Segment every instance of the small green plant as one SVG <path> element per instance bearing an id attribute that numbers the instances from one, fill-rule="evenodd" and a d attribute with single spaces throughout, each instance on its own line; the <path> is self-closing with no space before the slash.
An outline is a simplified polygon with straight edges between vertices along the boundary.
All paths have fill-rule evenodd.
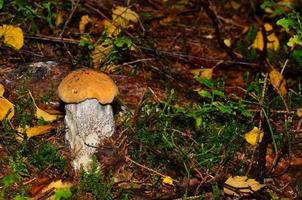
<path id="1" fill-rule="evenodd" d="M 21 179 L 25 176 L 29 176 L 29 173 L 26 166 L 23 161 L 24 161 L 24 159 L 19 151 L 16 151 L 15 155 L 9 157 L 9 165 L 11 170 L 10 174 L 9 174 L 5 176 L 1 179 L 1 184 L 3 187 L 2 191 L 0 193 L 0 199 L 7 199 L 6 193 L 9 191 L 11 192 L 10 187 L 13 184 L 19 184 L 20 186 L 19 190 L 21 191 L 23 188 L 22 183 L 20 183 Z"/>
<path id="2" fill-rule="evenodd" d="M 39 170 L 43 170 L 49 167 L 52 167 L 63 171 L 66 165 L 66 162 L 63 157 L 59 154 L 58 149 L 55 148 L 52 144 L 48 143 L 43 143 L 45 144 L 40 145 L 38 149 L 30 156 L 29 155 L 29 160 L 31 164 L 38 168 Z"/>
<path id="3" fill-rule="evenodd" d="M 88 192 L 86 193 L 91 193 L 96 200 L 108 200 L 113 199 L 112 192 L 111 194 L 112 187 L 111 183 L 107 183 L 105 180 L 103 175 L 100 169 L 101 168 L 97 166 L 97 162 L 95 156 L 93 159 L 92 166 L 90 171 L 86 171 L 82 168 L 81 167 L 80 174 L 80 182 L 79 189 L 81 193 Z"/>

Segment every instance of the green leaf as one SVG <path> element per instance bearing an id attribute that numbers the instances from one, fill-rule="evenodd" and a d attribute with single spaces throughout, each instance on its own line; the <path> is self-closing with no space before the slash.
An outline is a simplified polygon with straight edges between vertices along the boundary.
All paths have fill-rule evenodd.
<path id="1" fill-rule="evenodd" d="M 266 0 L 260 5 L 261 9 L 264 9 L 268 7 L 273 7 L 277 5 L 275 1 L 271 0 Z"/>
<path id="2" fill-rule="evenodd" d="M 217 90 L 214 89 L 212 92 L 214 96 L 224 97 L 225 96 L 223 91 Z"/>
<path id="3" fill-rule="evenodd" d="M 302 41 L 301 37 L 297 36 L 299 35 L 295 35 L 293 36 L 289 39 L 289 40 L 287 44 L 288 46 L 292 47 L 296 45 L 298 45 L 302 46 Z"/>
<path id="4" fill-rule="evenodd" d="M 2 9 L 3 8 L 4 0 L 0 0 L 0 9 Z"/>
<path id="5" fill-rule="evenodd" d="M 286 31 L 287 32 L 288 32 L 290 28 L 294 27 L 295 23 L 295 21 L 293 19 L 289 18 L 283 18 L 279 19 L 276 23 L 278 25 L 282 26 Z"/>
<path id="6" fill-rule="evenodd" d="M 117 47 L 121 48 L 125 46 L 128 48 L 130 48 L 132 44 L 132 42 L 130 38 L 123 36 L 119 37 L 114 40 L 114 45 Z"/>
<path id="7" fill-rule="evenodd" d="M 291 56 L 291 60 L 292 59 L 297 63 L 300 65 L 302 65 L 302 48 L 298 48 L 300 49 L 296 49 L 292 52 Z"/>
<path id="8" fill-rule="evenodd" d="M 57 200 L 66 199 L 71 197 L 72 195 L 72 191 L 71 193 L 70 188 L 60 188 L 58 189 L 57 189 L 54 195 L 54 199 Z"/>
<path id="9" fill-rule="evenodd" d="M 255 40 L 257 33 L 257 28 L 255 26 L 251 26 L 250 25 L 249 30 L 247 34 L 246 38 L 249 43 L 251 43 Z"/>
<path id="10" fill-rule="evenodd" d="M 201 90 L 200 89 L 199 94 L 201 97 L 206 97 L 210 99 L 212 98 L 211 93 L 205 90 Z"/>

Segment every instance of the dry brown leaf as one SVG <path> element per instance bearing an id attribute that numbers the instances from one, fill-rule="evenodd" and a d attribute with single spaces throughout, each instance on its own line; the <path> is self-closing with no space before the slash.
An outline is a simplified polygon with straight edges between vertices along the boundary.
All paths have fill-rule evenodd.
<path id="1" fill-rule="evenodd" d="M 281 73 L 274 68 L 272 68 L 269 74 L 270 81 L 273 86 L 278 92 L 281 96 L 285 96 L 287 94 L 286 83 L 286 82 Z"/>
<path id="2" fill-rule="evenodd" d="M 4 43 L 18 50 L 22 47 L 24 43 L 24 39 L 23 32 L 21 28 L 10 25 L 4 25 L 0 27 L 0 37 L 4 36 Z"/>
<path id="3" fill-rule="evenodd" d="M 243 196 L 251 194 L 256 191 L 257 191 L 265 186 L 261 184 L 254 179 L 250 179 L 245 176 L 233 176 L 235 177 L 230 177 L 225 181 L 225 185 L 223 189 L 226 194 L 239 197 L 239 196 Z M 230 186 L 235 189 L 233 190 L 226 186 Z"/>

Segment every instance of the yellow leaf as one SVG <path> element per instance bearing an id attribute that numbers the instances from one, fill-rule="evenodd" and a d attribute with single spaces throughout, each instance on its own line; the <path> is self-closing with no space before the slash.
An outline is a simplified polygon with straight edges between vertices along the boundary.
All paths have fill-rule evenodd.
<path id="1" fill-rule="evenodd" d="M 61 13 L 62 12 L 58 12 L 56 15 L 55 26 L 58 27 L 63 23 L 63 17 Z"/>
<path id="2" fill-rule="evenodd" d="M 298 108 L 297 111 L 297 116 L 300 118 L 302 118 L 302 108 Z"/>
<path id="3" fill-rule="evenodd" d="M 0 83 L 0 97 L 2 97 L 4 93 L 5 89 L 3 85 Z"/>
<path id="4" fill-rule="evenodd" d="M 48 193 L 53 190 L 56 191 L 58 189 L 70 189 L 73 185 L 72 183 L 68 182 L 62 182 L 62 180 L 56 180 L 58 181 L 54 181 L 49 184 L 49 185 L 42 189 L 41 194 Z M 55 197 L 53 194 L 52 196 L 47 199 L 54 200 L 55 198 Z"/>
<path id="5" fill-rule="evenodd" d="M 174 186 L 172 185 L 174 185 L 173 180 L 170 176 L 165 176 L 163 179 L 163 183 L 170 185 Z"/>
<path id="6" fill-rule="evenodd" d="M 130 26 L 130 22 L 137 23 L 139 20 L 139 15 L 130 9 L 126 7 L 118 6 L 111 12 L 113 13 L 112 16 L 113 24 L 117 26 L 120 26 L 124 28 L 128 28 Z"/>
<path id="7" fill-rule="evenodd" d="M 68 182 L 62 182 L 62 180 L 56 180 L 58 181 L 54 181 L 50 183 L 47 187 L 43 188 L 42 193 L 44 193 L 52 189 L 68 188 L 71 188 L 72 187 L 72 183 Z"/>
<path id="8" fill-rule="evenodd" d="M 263 36 L 261 31 L 258 31 L 255 39 L 252 45 L 253 48 L 258 49 L 262 51 L 264 47 L 263 40 Z"/>
<path id="9" fill-rule="evenodd" d="M 213 73 L 213 68 L 205 68 L 203 69 L 193 69 L 189 71 L 193 74 L 193 75 L 198 76 L 201 78 L 210 79 L 212 79 Z"/>
<path id="10" fill-rule="evenodd" d="M 256 127 L 253 128 L 253 129 L 245 134 L 245 139 L 248 143 L 252 145 L 256 145 L 257 144 L 257 140 L 259 136 L 259 138 L 258 142 L 260 143 L 262 140 L 263 136 L 263 132 L 260 132 L 258 128 Z"/>
<path id="11" fill-rule="evenodd" d="M 279 40 L 273 31 L 273 27 L 269 24 L 267 23 L 263 25 L 266 32 L 273 32 L 269 34 L 267 36 L 267 48 L 275 51 L 279 50 L 280 47 Z M 261 30 L 259 31 L 258 31 L 255 39 L 253 44 L 252 45 L 253 48 L 258 49 L 262 51 L 263 51 L 264 45 L 263 35 Z"/>
<path id="12" fill-rule="evenodd" d="M 240 4 L 235 1 L 230 1 L 230 3 L 232 7 L 234 10 L 238 10 L 240 8 Z"/>
<path id="13" fill-rule="evenodd" d="M 80 33 L 84 33 L 85 31 L 85 26 L 89 23 L 90 19 L 88 15 L 84 15 L 83 17 L 82 15 L 79 25 L 79 31 Z"/>
<path id="14" fill-rule="evenodd" d="M 118 27 L 113 24 L 107 20 L 104 20 L 103 22 L 105 30 L 108 36 L 116 36 L 121 32 L 121 28 Z"/>
<path id="15" fill-rule="evenodd" d="M 6 118 L 10 120 L 14 115 L 15 114 L 14 105 L 9 101 L 5 98 L 4 97 L 0 97 L 0 121 L 4 120 Z"/>
<path id="16" fill-rule="evenodd" d="M 257 191 L 265 186 L 261 184 L 254 179 L 250 179 L 245 176 L 235 176 L 233 177 L 229 177 L 225 182 L 224 188 L 223 189 L 226 194 L 239 197 L 239 196 L 243 196 L 251 194 L 256 191 Z"/>
<path id="17" fill-rule="evenodd" d="M 4 36 L 4 43 L 18 50 L 23 46 L 24 42 L 24 40 L 23 33 L 21 28 L 10 25 L 2 25 L 4 26 L 0 27 L 0 36 Z"/>
<path id="18" fill-rule="evenodd" d="M 274 68 L 272 68 L 269 74 L 270 81 L 273 86 L 278 92 L 280 95 L 285 96 L 287 94 L 286 83 L 286 82 L 281 73 Z"/>
<path id="19" fill-rule="evenodd" d="M 52 122 L 60 118 L 61 117 L 63 116 L 61 115 L 53 114 L 49 114 L 49 113 L 43 110 L 36 106 L 36 111 L 35 115 L 38 119 L 41 118 L 45 121 L 50 122 Z"/>
<path id="20" fill-rule="evenodd" d="M 229 38 L 225 39 L 224 40 L 224 44 L 229 47 L 231 47 L 231 39 Z"/>
<path id="21" fill-rule="evenodd" d="M 29 139 L 32 137 L 42 135 L 49 132 L 50 131 L 55 128 L 53 125 L 47 124 L 49 125 L 40 125 L 32 127 L 26 128 L 25 127 L 25 132 L 27 136 L 28 140 Z M 19 133 L 23 133 L 24 131 L 24 129 L 22 128 L 17 128 L 17 130 Z M 22 139 L 18 138 L 17 139 L 22 141 Z"/>

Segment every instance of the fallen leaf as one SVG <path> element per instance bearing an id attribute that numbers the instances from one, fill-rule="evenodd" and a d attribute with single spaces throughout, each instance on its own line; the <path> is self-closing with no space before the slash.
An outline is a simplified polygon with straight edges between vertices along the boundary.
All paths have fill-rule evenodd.
<path id="1" fill-rule="evenodd" d="M 62 24 L 63 24 L 63 17 L 61 12 L 60 12 L 56 13 L 56 15 L 55 26 L 58 27 Z"/>
<path id="2" fill-rule="evenodd" d="M 43 110 L 36 106 L 36 111 L 35 115 L 38 119 L 42 118 L 43 120 L 48 122 L 52 122 L 62 117 L 62 115 L 56 114 L 51 114 Z"/>
<path id="3" fill-rule="evenodd" d="M 5 89 L 3 85 L 0 83 L 0 97 L 2 97 L 4 93 Z"/>
<path id="4" fill-rule="evenodd" d="M 279 40 L 273 31 L 273 27 L 269 24 L 267 23 L 263 25 L 266 32 L 273 32 L 269 34 L 267 36 L 267 48 L 275 51 L 279 50 L 280 47 Z M 261 30 L 259 31 L 258 31 L 255 39 L 253 44 L 252 45 L 253 48 L 258 49 L 262 51 L 263 51 L 264 45 L 263 35 Z"/>
<path id="5" fill-rule="evenodd" d="M 47 125 L 39 125 L 27 128 L 25 128 L 25 132 L 27 136 L 28 140 L 29 139 L 32 137 L 42 135 L 49 132 L 50 131 L 55 128 L 53 125 L 49 124 Z M 17 131 L 20 133 L 24 133 L 24 129 L 22 128 L 17 128 Z"/>
<path id="6" fill-rule="evenodd" d="M 130 9 L 126 7 L 118 6 L 112 11 L 112 20 L 114 25 L 124 27 L 122 28 L 127 28 L 131 26 L 131 22 L 136 23 L 139 21 L 139 15 Z"/>
<path id="7" fill-rule="evenodd" d="M 211 79 L 212 79 L 213 73 L 213 68 L 206 68 L 202 69 L 193 69 L 189 71 L 195 76 L 199 76 L 200 78 Z"/>
<path id="8" fill-rule="evenodd" d="M 108 36 L 113 37 L 117 36 L 121 31 L 121 28 L 118 27 L 113 24 L 109 21 L 108 20 L 104 20 L 103 22 L 106 33 Z"/>
<path id="9" fill-rule="evenodd" d="M 4 25 L 0 27 L 0 37 L 4 36 L 4 43 L 18 50 L 22 47 L 24 43 L 24 39 L 23 32 L 21 28 L 10 25 Z"/>
<path id="10" fill-rule="evenodd" d="M 54 181 L 52 182 L 42 190 L 42 193 L 44 193 L 52 189 L 67 188 L 68 188 L 72 187 L 72 183 L 68 182 L 62 182 L 62 180 L 56 180 L 58 181 Z"/>
<path id="11" fill-rule="evenodd" d="M 278 92 L 280 95 L 285 96 L 287 94 L 286 83 L 286 82 L 281 73 L 274 68 L 272 68 L 269 74 L 270 81 L 273 86 Z"/>
<path id="12" fill-rule="evenodd" d="M 229 47 L 231 47 L 231 39 L 229 38 L 225 39 L 224 40 L 224 44 Z"/>
<path id="13" fill-rule="evenodd" d="M 266 185 L 261 184 L 254 179 L 250 179 L 245 176 L 233 176 L 235 177 L 230 177 L 226 180 L 224 184 L 225 184 L 223 189 L 226 194 L 238 197 L 248 195 L 253 193 L 264 187 Z"/>
<path id="14" fill-rule="evenodd" d="M 251 131 L 247 132 L 244 137 L 245 137 L 245 139 L 248 143 L 252 145 L 256 145 L 257 143 L 257 138 L 258 140 L 259 144 L 262 140 L 264 133 L 259 131 L 260 130 L 256 127 L 254 127 Z M 258 138 L 259 136 L 259 140 Z"/>
<path id="15" fill-rule="evenodd" d="M 297 116 L 300 118 L 302 118 L 302 108 L 298 108 L 297 111 Z"/>
<path id="16" fill-rule="evenodd" d="M 14 104 L 13 104 L 5 98 L 4 97 L 0 97 L 0 121 L 5 120 L 3 119 L 7 119 L 9 120 L 14 116 L 15 112 L 14 108 Z"/>
<path id="17" fill-rule="evenodd" d="M 231 7 L 235 10 L 238 10 L 240 8 L 240 4 L 235 1 L 230 1 L 230 3 Z"/>
<path id="18" fill-rule="evenodd" d="M 163 179 L 163 183 L 173 186 L 174 184 L 173 183 L 173 179 L 169 176 L 165 176 Z"/>
<path id="19" fill-rule="evenodd" d="M 85 32 L 85 28 L 86 26 L 90 21 L 90 19 L 88 15 L 83 15 L 81 18 L 79 25 L 79 31 L 80 33 L 84 33 Z"/>
<path id="20" fill-rule="evenodd" d="M 73 185 L 72 183 L 68 182 L 62 182 L 62 180 L 57 180 L 52 182 L 41 191 L 41 194 L 47 193 L 52 190 L 54 190 L 54 192 L 58 191 L 60 189 L 67 189 L 69 190 Z M 56 198 L 55 199 L 55 194 L 48 198 L 51 200 L 55 200 Z"/>
<path id="21" fill-rule="evenodd" d="M 30 91 L 29 90 L 29 94 L 36 108 L 35 116 L 39 119 L 43 119 L 43 120 L 48 122 L 52 122 L 62 117 L 62 115 L 58 114 L 51 114 L 41 109 L 37 106 L 34 98 Z M 54 112 L 59 113 L 58 111 L 54 111 Z"/>

